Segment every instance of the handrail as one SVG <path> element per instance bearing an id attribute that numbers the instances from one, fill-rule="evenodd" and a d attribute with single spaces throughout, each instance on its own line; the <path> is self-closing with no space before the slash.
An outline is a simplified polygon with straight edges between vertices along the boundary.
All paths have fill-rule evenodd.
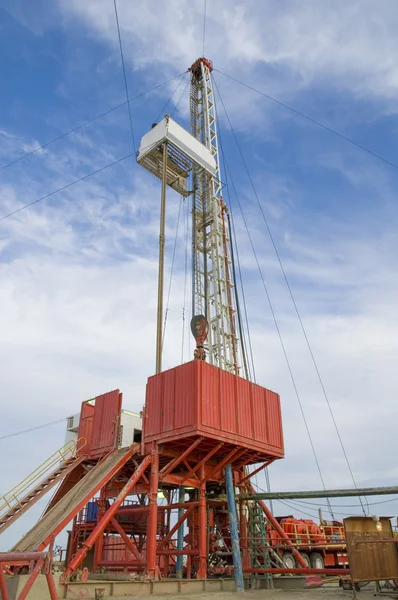
<path id="1" fill-rule="evenodd" d="M 29 475 L 10 490 L 0 497 L 0 519 L 9 510 L 19 504 L 23 498 L 39 484 L 39 482 L 45 480 L 57 466 L 71 459 L 76 457 L 77 453 L 87 442 L 84 437 L 77 440 L 71 440 L 55 452 Z"/>

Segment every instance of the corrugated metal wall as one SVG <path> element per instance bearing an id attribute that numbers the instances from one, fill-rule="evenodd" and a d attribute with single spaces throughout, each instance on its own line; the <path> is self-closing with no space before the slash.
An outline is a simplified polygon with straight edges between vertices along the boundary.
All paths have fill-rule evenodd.
<path id="1" fill-rule="evenodd" d="M 122 396 L 119 390 L 114 390 L 95 398 L 95 406 L 91 450 L 92 455 L 108 452 L 117 446 L 118 431 L 120 419 L 122 400 Z"/>
<path id="2" fill-rule="evenodd" d="M 193 361 L 149 378 L 147 386 L 146 403 L 145 441 L 175 439 L 191 434 L 218 436 L 220 440 L 232 441 L 244 447 L 255 448 L 268 451 L 276 456 L 283 456 L 283 439 L 280 403 L 279 395 L 262 387 L 201 361 Z"/>

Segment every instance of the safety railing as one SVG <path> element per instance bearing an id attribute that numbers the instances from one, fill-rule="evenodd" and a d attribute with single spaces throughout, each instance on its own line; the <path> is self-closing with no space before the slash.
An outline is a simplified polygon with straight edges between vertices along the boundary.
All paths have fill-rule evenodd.
<path id="1" fill-rule="evenodd" d="M 72 440 L 68 442 L 54 453 L 28 476 L 10 490 L 0 497 L 0 520 L 9 510 L 19 506 L 22 508 L 21 501 L 25 497 L 38 486 L 40 482 L 44 482 L 51 474 L 58 469 L 62 470 L 62 464 L 75 457 L 78 451 L 88 442 L 83 438 L 76 440 Z"/>

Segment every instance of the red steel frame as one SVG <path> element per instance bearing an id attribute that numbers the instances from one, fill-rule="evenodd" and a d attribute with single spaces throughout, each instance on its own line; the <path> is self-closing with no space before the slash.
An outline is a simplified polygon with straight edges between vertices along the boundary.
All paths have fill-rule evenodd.
<path id="1" fill-rule="evenodd" d="M 85 504 L 99 492 L 97 521 L 81 524 L 76 516 L 73 529 L 77 533 L 71 538 L 77 545 L 79 526 L 85 535 L 84 541 L 76 551 L 71 551 L 61 581 L 66 584 L 75 571 L 83 566 L 88 552 L 93 548 L 94 556 L 94 569 L 104 566 L 109 569 L 133 570 L 153 580 L 169 576 L 179 553 L 187 557 L 186 576 L 204 579 L 209 575 L 208 559 L 209 537 L 209 511 L 220 509 L 225 514 L 226 502 L 223 498 L 212 500 L 206 498 L 206 489 L 211 482 L 223 485 L 224 476 L 223 471 L 227 464 L 232 464 L 235 482 L 240 491 L 252 491 L 245 463 L 252 461 L 253 456 L 247 453 L 247 449 L 238 446 L 229 451 L 220 462 L 213 457 L 222 447 L 224 442 L 217 443 L 211 448 L 200 444 L 209 442 L 201 437 L 194 440 L 182 453 L 152 442 L 145 455 L 139 455 L 140 444 L 133 445 L 130 450 L 86 495 L 83 501 L 73 508 L 36 548 L 39 553 L 48 545 L 71 518 L 84 508 Z M 171 495 L 167 491 L 168 505 L 158 505 L 158 493 L 164 484 L 176 488 L 184 485 L 197 490 L 197 497 L 181 503 L 170 502 Z M 248 532 L 246 502 L 242 500 L 239 520 L 244 573 L 251 573 L 247 533 Z M 297 560 L 298 564 L 308 571 L 299 571 L 304 575 L 309 571 L 306 563 L 264 503 L 259 501 L 267 519 Z M 130 556 L 116 559 L 106 558 L 104 554 L 105 540 L 109 534 L 116 535 Z M 140 534 L 130 534 L 119 517 L 128 517 L 142 519 L 144 531 L 140 542 Z M 177 550 L 174 537 L 183 522 L 188 523 L 188 533 L 183 550 Z M 147 504 L 124 505 L 126 498 L 132 495 L 147 499 Z M 44 563 L 40 563 L 41 557 L 29 579 L 29 586 L 33 584 Z M 19 564 L 25 564 L 39 554 L 18 554 Z M 8 566 L 17 564 L 15 556 L 4 555 L 0 562 Z M 56 598 L 56 590 L 52 576 L 47 576 L 48 583 L 52 600 Z M 185 509 L 174 524 L 170 524 L 171 510 Z M 4 571 L 0 568 L 0 591 L 5 589 Z M 270 460 L 257 467 L 256 472 L 266 467 Z M 15 562 L 6 562 L 11 557 Z M 311 574 L 318 572 L 311 570 Z"/>
<path id="2" fill-rule="evenodd" d="M 9 600 L 9 596 L 3 569 L 4 565 L 11 566 L 16 565 L 20 565 L 22 561 L 26 563 L 30 563 L 30 575 L 17 599 L 18 600 L 25 600 L 43 567 L 46 578 L 51 600 L 59 600 L 59 598 L 51 568 L 53 555 L 52 551 L 44 553 L 40 552 L 16 553 L 0 553 L 0 588 L 2 600 Z M 36 563 L 33 567 L 32 565 L 36 560 Z"/>

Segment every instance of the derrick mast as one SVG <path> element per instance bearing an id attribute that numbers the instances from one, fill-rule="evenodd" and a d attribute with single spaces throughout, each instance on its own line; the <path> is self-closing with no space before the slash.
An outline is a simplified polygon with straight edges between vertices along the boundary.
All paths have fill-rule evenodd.
<path id="1" fill-rule="evenodd" d="M 191 133 L 211 151 L 216 163 L 216 173 L 214 177 L 195 166 L 193 172 L 192 235 L 192 315 L 204 314 L 209 324 L 209 330 L 206 349 L 210 363 L 232 373 L 239 374 L 238 357 L 238 343 L 235 326 L 235 313 L 232 297 L 231 265 L 230 256 L 230 238 L 227 215 L 227 209 L 222 198 L 222 184 L 221 179 L 214 94 L 211 75 L 212 65 L 210 61 L 201 57 L 191 66 L 190 101 L 190 115 Z"/>

